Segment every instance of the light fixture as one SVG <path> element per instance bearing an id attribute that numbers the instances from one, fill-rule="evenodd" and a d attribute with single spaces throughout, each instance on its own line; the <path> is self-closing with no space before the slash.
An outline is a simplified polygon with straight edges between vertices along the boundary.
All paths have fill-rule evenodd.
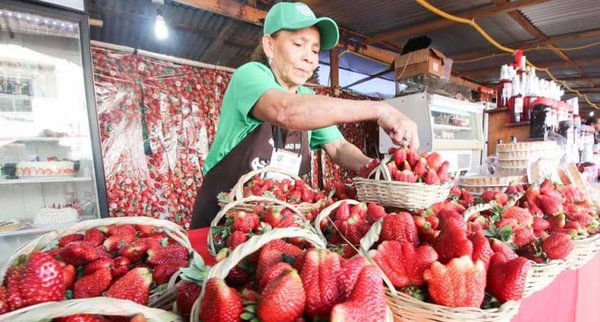
<path id="1" fill-rule="evenodd" d="M 162 40 L 166 39 L 168 36 L 168 29 L 166 25 L 165 21 L 162 15 L 160 8 L 158 8 L 154 27 L 155 35 L 157 39 Z"/>
<path id="2" fill-rule="evenodd" d="M 589 114 L 590 117 L 593 117 L 594 115 L 594 111 L 591 111 Z"/>

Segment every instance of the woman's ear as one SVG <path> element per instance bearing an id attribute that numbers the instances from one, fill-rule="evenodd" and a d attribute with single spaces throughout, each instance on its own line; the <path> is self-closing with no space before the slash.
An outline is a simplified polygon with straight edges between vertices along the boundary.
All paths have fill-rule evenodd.
<path id="1" fill-rule="evenodd" d="M 262 39 L 262 44 L 263 50 L 266 56 L 269 61 L 273 58 L 273 39 L 268 35 L 264 35 Z"/>

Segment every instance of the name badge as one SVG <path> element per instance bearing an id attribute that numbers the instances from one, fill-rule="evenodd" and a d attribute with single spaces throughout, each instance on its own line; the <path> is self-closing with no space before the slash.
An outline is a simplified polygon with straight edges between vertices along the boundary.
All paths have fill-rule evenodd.
<path id="1" fill-rule="evenodd" d="M 270 166 L 278 168 L 285 170 L 289 173 L 297 176 L 299 172 L 302 159 L 302 156 L 297 153 L 292 152 L 281 149 L 273 150 L 270 162 Z M 278 180 L 289 179 L 289 177 L 285 175 L 277 173 L 272 173 L 270 172 L 265 175 L 266 177 Z"/>

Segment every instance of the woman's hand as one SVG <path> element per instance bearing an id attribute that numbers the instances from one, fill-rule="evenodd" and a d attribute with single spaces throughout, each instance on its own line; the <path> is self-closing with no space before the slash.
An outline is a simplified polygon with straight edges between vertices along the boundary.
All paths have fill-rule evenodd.
<path id="1" fill-rule="evenodd" d="M 393 142 L 395 144 L 409 147 L 414 150 L 417 150 L 419 146 L 419 141 L 417 127 L 416 123 L 407 117 L 402 113 L 390 105 L 382 102 L 382 111 L 377 120 L 378 125 L 389 135 Z"/>

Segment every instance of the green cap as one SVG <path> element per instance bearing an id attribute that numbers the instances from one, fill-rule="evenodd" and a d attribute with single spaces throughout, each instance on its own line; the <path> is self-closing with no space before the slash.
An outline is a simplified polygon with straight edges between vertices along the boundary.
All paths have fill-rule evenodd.
<path id="1" fill-rule="evenodd" d="M 310 8 L 305 3 L 300 3 L 280 2 L 273 6 L 266 15 L 263 31 L 265 35 L 270 35 L 282 29 L 291 30 L 297 30 L 315 26 L 320 30 L 320 41 L 321 49 L 327 50 L 336 46 L 339 38 L 339 33 L 337 25 L 331 18 L 325 17 L 317 18 Z"/>

